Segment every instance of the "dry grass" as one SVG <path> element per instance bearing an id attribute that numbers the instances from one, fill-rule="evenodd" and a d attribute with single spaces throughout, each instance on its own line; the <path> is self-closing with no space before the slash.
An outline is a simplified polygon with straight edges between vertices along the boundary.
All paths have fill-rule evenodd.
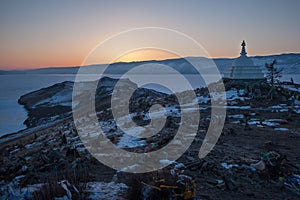
<path id="1" fill-rule="evenodd" d="M 84 188 L 85 188 L 85 184 L 88 180 L 88 173 L 86 168 L 81 168 L 83 169 L 66 170 L 62 171 L 57 171 L 53 173 L 49 174 L 48 178 L 46 180 L 46 184 L 38 191 L 36 191 L 33 195 L 35 200 L 36 199 L 52 200 L 56 197 L 59 197 L 68 196 L 68 195 L 65 189 L 61 186 L 60 182 L 64 180 L 71 184 L 69 185 L 65 182 L 68 187 L 69 191 L 71 192 L 72 198 L 73 199 L 83 199 L 84 197 L 82 196 Z"/>

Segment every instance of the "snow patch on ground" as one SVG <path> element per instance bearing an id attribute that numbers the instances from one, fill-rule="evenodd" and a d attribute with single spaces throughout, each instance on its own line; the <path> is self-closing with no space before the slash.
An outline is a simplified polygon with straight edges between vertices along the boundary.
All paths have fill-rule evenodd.
<path id="1" fill-rule="evenodd" d="M 260 121 L 252 120 L 251 120 L 247 122 L 249 123 L 247 124 L 252 125 L 260 125 Z"/>
<path id="2" fill-rule="evenodd" d="M 251 109 L 251 106 L 227 106 L 224 108 L 230 109 L 234 109 L 247 110 Z"/>
<path id="3" fill-rule="evenodd" d="M 281 131 L 288 131 L 290 129 L 286 128 L 274 128 L 274 130 Z"/>
<path id="4" fill-rule="evenodd" d="M 42 99 L 44 100 L 40 101 L 33 106 L 34 107 L 41 106 L 39 105 L 45 104 L 53 106 L 57 105 L 68 106 L 72 106 L 72 94 L 69 94 L 64 91 L 62 91 L 55 94 L 56 95 L 49 97 L 51 98 Z"/>
<path id="5" fill-rule="evenodd" d="M 28 185 L 25 187 L 21 187 L 20 184 L 20 180 L 25 177 L 25 175 L 21 175 L 14 178 L 11 182 L 7 183 L 3 182 L 5 181 L 0 181 L 0 186 L 1 194 L 4 195 L 0 198 L 3 199 L 19 200 L 32 199 L 33 197 L 32 193 L 40 189 L 44 184 L 40 184 Z"/>
<path id="6" fill-rule="evenodd" d="M 272 127 L 277 126 L 281 125 L 280 124 L 276 122 L 267 121 L 263 121 L 262 124 L 268 126 Z"/>
<path id="7" fill-rule="evenodd" d="M 236 100 L 245 101 L 246 98 L 242 96 L 244 96 L 245 95 L 245 91 L 241 89 L 239 90 L 238 90 L 234 88 L 228 91 L 226 91 L 226 97 L 228 101 L 234 101 Z"/>
<path id="8" fill-rule="evenodd" d="M 230 118 L 237 119 L 243 119 L 244 117 L 244 115 L 242 114 L 237 114 L 235 115 L 231 115 L 227 116 Z"/>
<path id="9" fill-rule="evenodd" d="M 197 96 L 197 101 L 200 103 L 207 104 L 209 102 L 210 98 L 209 97 L 201 96 Z"/>
<path id="10" fill-rule="evenodd" d="M 292 91 L 300 92 L 300 88 L 294 87 L 296 86 L 288 85 L 281 85 L 281 87 L 283 87 L 285 89 Z"/>
<path id="11" fill-rule="evenodd" d="M 121 170 L 121 171 L 128 172 L 133 172 L 139 167 L 141 166 L 138 164 L 133 164 L 135 165 L 128 166 L 122 169 Z"/>
<path id="12" fill-rule="evenodd" d="M 85 190 L 88 194 L 88 199 L 93 200 L 101 200 L 116 199 L 121 200 L 125 199 L 124 197 L 128 189 L 128 187 L 126 184 L 122 183 L 118 183 L 112 182 L 108 183 L 104 182 L 90 182 L 86 183 L 86 188 Z"/>
<path id="13" fill-rule="evenodd" d="M 144 146 L 147 144 L 145 140 L 141 140 L 138 138 L 131 136 L 128 134 L 124 134 L 120 139 L 119 143 L 118 141 L 117 147 L 122 148 L 133 148 L 137 147 Z"/>
<path id="14" fill-rule="evenodd" d="M 169 160 L 166 159 L 158 161 L 162 164 L 169 165 L 173 163 L 175 161 L 171 161 Z"/>

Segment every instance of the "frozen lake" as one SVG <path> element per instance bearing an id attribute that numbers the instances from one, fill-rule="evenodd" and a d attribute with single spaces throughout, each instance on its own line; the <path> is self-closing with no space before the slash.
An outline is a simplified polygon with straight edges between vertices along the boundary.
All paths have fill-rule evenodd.
<path id="1" fill-rule="evenodd" d="M 0 86 L 1 90 L 0 101 L 0 136 L 20 130 L 26 128 L 26 127 L 23 123 L 27 117 L 27 113 L 25 109 L 17 102 L 20 96 L 32 91 L 45 87 L 50 86 L 56 83 L 68 80 L 73 81 L 74 79 L 74 75 L 56 75 L 22 74 L 16 75 L 0 75 Z"/>
<path id="2" fill-rule="evenodd" d="M 0 75 L 0 86 L 1 90 L 0 103 L 0 136 L 21 130 L 27 127 L 23 123 L 27 117 L 27 113 L 23 106 L 18 104 L 19 97 L 29 92 L 53 85 L 53 84 L 58 83 L 65 81 L 75 81 L 75 74 L 14 74 L 12 75 Z M 168 92 L 164 88 L 156 85 L 148 86 L 148 88 L 156 89 L 161 91 Z M 139 77 L 143 79 L 147 79 L 151 80 L 148 75 L 139 75 Z M 200 84 L 197 77 L 194 77 L 192 82 L 196 82 L 196 86 Z M 173 79 L 171 75 L 168 79 L 171 83 Z M 160 75 L 155 75 L 158 80 L 163 78 L 158 76 Z M 184 90 L 180 86 L 178 86 L 178 90 Z M 118 78 L 119 76 L 114 75 L 113 78 Z M 94 76 L 96 80 L 99 77 Z M 156 82 L 155 80 L 152 82 Z"/>
<path id="3" fill-rule="evenodd" d="M 72 74 L 14 74 L 12 75 L 0 75 L 0 86 L 1 90 L 0 101 L 0 136 L 3 135 L 18 131 L 27 127 L 23 123 L 27 117 L 27 113 L 25 109 L 17 102 L 20 96 L 32 91 L 36 90 L 53 85 L 53 84 L 65 81 L 74 81 L 76 75 Z M 147 75 L 139 75 L 141 79 L 150 81 L 152 79 L 154 84 L 156 82 L 155 79 L 160 80 L 164 79 L 166 83 L 174 84 L 179 91 L 186 90 L 182 85 L 178 84 L 172 75 L 167 76 L 163 75 L 155 75 L 151 76 Z M 189 75 L 189 80 L 193 88 L 196 88 L 205 85 L 199 76 L 195 75 Z M 295 83 L 300 83 L 300 78 L 299 74 L 290 74 L 283 76 L 283 80 L 289 81 L 292 76 Z M 147 87 L 165 92 L 169 92 L 165 88 L 157 85 L 149 85 Z M 138 85 L 141 86 L 141 82 L 137 82 Z M 117 76 L 113 76 L 114 78 L 118 78 Z M 94 79 L 97 79 L 96 75 Z"/>

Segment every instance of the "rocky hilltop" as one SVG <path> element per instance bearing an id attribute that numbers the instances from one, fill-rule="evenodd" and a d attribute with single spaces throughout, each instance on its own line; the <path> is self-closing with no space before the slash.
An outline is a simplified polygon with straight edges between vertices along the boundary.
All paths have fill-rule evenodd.
<path id="1" fill-rule="evenodd" d="M 19 98 L 18 103 L 24 106 L 28 113 L 28 119 L 24 123 L 29 127 L 34 127 L 43 123 L 48 123 L 51 117 L 53 121 L 63 117 L 70 116 L 71 109 L 73 82 L 62 82 L 49 87 L 38 90 L 24 95 Z"/>
<path id="2" fill-rule="evenodd" d="M 66 82 L 58 83 L 52 86 L 35 91 L 24 95 L 19 98 L 18 103 L 24 106 L 28 113 L 28 117 L 24 123 L 30 128 L 38 126 L 44 124 L 67 118 L 72 116 L 72 102 L 73 82 L 67 81 Z M 106 104 L 112 93 L 114 87 L 118 80 L 119 79 L 108 78 L 110 77 L 103 77 L 98 83 L 95 96 L 96 106 L 97 109 Z M 138 89 L 140 90 L 134 94 L 139 95 L 147 93 L 148 96 L 161 96 L 165 94 L 152 90 L 148 89 Z M 122 82 L 124 88 L 137 88 L 137 85 L 127 79 L 123 79 Z M 94 83 L 82 83 L 83 92 L 92 92 L 90 88 L 91 88 Z"/>
<path id="3" fill-rule="evenodd" d="M 0 143 L 0 195 L 6 199 L 146 199 L 169 199 L 177 194 L 176 199 L 182 199 L 195 196 L 200 199 L 298 199 L 300 195 L 300 149 L 298 144 L 300 140 L 300 109 L 299 102 L 289 100 L 291 96 L 299 95 L 299 85 L 285 84 L 277 88 L 271 100 L 268 96 L 271 87 L 265 82 L 259 85 L 254 84 L 249 87 L 240 83 L 229 81 L 225 81 L 227 103 L 226 107 L 227 111 L 226 120 L 221 136 L 212 151 L 204 159 L 199 159 L 198 154 L 210 123 L 214 117 L 211 113 L 211 97 L 206 88 L 195 89 L 196 97 L 192 104 L 179 105 L 178 100 L 174 94 L 165 94 L 153 90 L 140 88 L 135 91 L 130 102 L 130 116 L 124 116 L 124 124 L 129 119 L 133 119 L 135 123 L 143 127 L 151 122 L 149 110 L 152 105 L 159 104 L 164 107 L 167 118 L 165 125 L 160 132 L 150 138 L 139 138 L 131 137 L 118 127 L 112 115 L 110 104 L 113 87 L 116 83 L 117 79 L 105 78 L 99 82 L 96 90 L 95 105 L 98 122 L 108 138 L 118 147 L 131 152 L 142 153 L 154 151 L 168 144 L 173 140 L 179 148 L 183 148 L 184 144 L 173 139 L 181 125 L 181 116 L 183 112 L 189 113 L 200 112 L 200 120 L 189 119 L 198 129 L 197 133 L 187 133 L 185 137 L 193 137 L 193 143 L 177 161 L 168 160 L 168 155 L 159 162 L 171 164 L 156 172 L 137 174 L 127 173 L 114 170 L 101 163 L 92 156 L 88 150 L 91 146 L 84 146 L 78 134 L 72 118 L 71 105 L 73 83 L 69 82 L 60 83 L 22 96 L 19 101 L 29 112 L 26 122 L 32 131 L 26 133 L 15 139 Z M 124 88 L 137 88 L 136 84 L 124 79 Z M 86 134 L 97 141 L 98 134 L 88 131 L 90 127 L 86 127 Z M 160 115 L 160 110 L 151 115 L 155 118 Z M 142 128 L 135 130 L 136 134 L 144 132 Z M 197 110 L 193 107 L 193 103 L 199 106 Z M 141 163 L 128 167 L 132 169 Z M 82 122 L 90 119 L 82 117 Z M 186 91 L 178 95 L 185 96 Z M 42 127 L 45 123 L 50 125 Z M 86 93 L 90 92 L 87 88 Z"/>

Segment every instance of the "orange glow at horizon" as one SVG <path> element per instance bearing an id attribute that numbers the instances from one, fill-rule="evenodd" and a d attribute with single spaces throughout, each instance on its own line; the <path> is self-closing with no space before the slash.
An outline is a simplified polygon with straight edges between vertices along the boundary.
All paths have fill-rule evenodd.
<path id="1" fill-rule="evenodd" d="M 33 69 L 51 67 L 64 67 L 81 66 L 85 59 L 93 48 L 95 43 L 97 43 L 95 39 L 87 40 L 85 45 L 80 45 L 82 46 L 72 44 L 67 46 L 42 47 L 26 51 L 26 48 L 21 48 L 16 51 L 12 49 L 7 49 L 7 51 L 0 54 L 1 65 L 0 70 L 16 70 Z M 109 49 L 107 52 L 92 63 L 86 63 L 89 64 L 109 64 L 115 62 L 129 62 L 151 60 L 161 60 L 178 58 L 182 57 L 171 52 L 159 49 L 140 49 L 126 53 L 118 58 L 112 58 L 113 51 L 112 53 Z M 240 41 L 237 39 L 236 44 L 232 44 L 230 49 L 217 47 L 213 45 L 206 49 L 210 58 L 234 58 L 239 56 L 240 48 Z M 247 48 L 248 56 L 257 55 L 261 55 L 280 54 L 280 52 L 269 52 L 269 54 L 254 48 L 256 47 L 251 42 Z M 201 56 L 190 51 L 185 57 L 190 56 Z M 53 49 L 57 49 L 54 52 Z"/>
<path id="2" fill-rule="evenodd" d="M 171 52 L 166 51 L 158 49 L 141 49 L 133 51 L 132 51 L 125 54 L 121 56 L 112 62 L 132 62 L 137 61 L 154 60 L 162 60 L 175 58 L 179 58 L 179 56 Z"/>
<path id="3" fill-rule="evenodd" d="M 52 44 L 48 42 L 43 44 L 42 41 L 37 41 L 30 46 L 26 46 L 27 40 L 21 40 L 10 45 L 7 44 L 5 49 L 0 50 L 0 57 L 1 63 L 0 70 L 14 70 L 33 69 L 51 67 L 62 67 L 81 66 L 86 58 L 96 45 L 105 40 L 109 36 L 104 36 L 100 39 L 96 36 L 87 38 L 86 36 L 82 35 L 80 39 L 81 43 L 76 43 L 77 40 L 73 38 L 66 38 L 62 37 L 58 39 L 58 43 Z M 126 41 L 123 43 L 118 43 L 114 46 L 108 49 L 102 54 L 98 54 L 101 56 L 96 56 L 92 62 L 86 64 L 109 64 L 113 62 L 128 62 L 150 60 L 161 60 L 192 56 L 199 56 L 196 51 L 187 46 L 182 45 L 182 48 L 187 50 L 185 55 L 179 56 L 171 52 L 157 49 L 142 49 L 128 52 L 118 58 L 113 57 L 118 46 L 126 46 Z M 241 39 L 236 39 L 234 42 L 226 45 L 220 45 L 218 42 L 208 45 L 205 42 L 203 46 L 206 50 L 210 58 L 234 58 L 239 56 Z M 257 55 L 262 55 L 279 54 L 282 52 L 271 51 L 267 51 L 259 45 L 257 41 L 249 40 L 246 38 L 248 56 Z M 199 37 L 198 39 L 199 43 L 201 43 Z"/>

